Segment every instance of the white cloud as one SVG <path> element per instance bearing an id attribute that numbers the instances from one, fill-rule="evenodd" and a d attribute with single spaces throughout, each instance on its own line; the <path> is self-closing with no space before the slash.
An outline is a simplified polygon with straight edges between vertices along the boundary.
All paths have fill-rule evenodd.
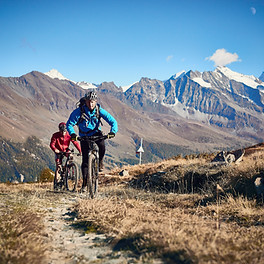
<path id="1" fill-rule="evenodd" d="M 228 52 L 224 49 L 217 49 L 214 54 L 210 57 L 208 57 L 204 60 L 207 60 L 214 61 L 215 65 L 215 67 L 220 66 L 224 66 L 233 62 L 240 61 L 239 57 L 236 53 L 232 53 L 234 54 Z"/>
<path id="2" fill-rule="evenodd" d="M 252 7 L 250 9 L 253 15 L 257 14 L 256 13 L 256 8 Z"/>
<path id="3" fill-rule="evenodd" d="M 169 55 L 166 59 L 167 62 L 171 60 L 173 57 L 173 55 Z"/>

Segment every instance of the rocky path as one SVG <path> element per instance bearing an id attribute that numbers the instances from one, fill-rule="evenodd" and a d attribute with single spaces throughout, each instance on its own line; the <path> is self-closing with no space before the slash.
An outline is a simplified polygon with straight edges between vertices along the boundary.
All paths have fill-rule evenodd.
<path id="1" fill-rule="evenodd" d="M 44 222 L 49 241 L 51 246 L 48 250 L 48 264 L 56 264 L 67 263 L 71 264 L 84 263 L 94 263 L 98 264 L 103 263 L 115 264 L 128 263 L 140 263 L 140 261 L 127 252 L 122 252 L 114 251 L 109 244 L 109 239 L 104 234 L 90 233 L 85 233 L 72 210 L 73 205 L 79 201 L 77 200 L 82 198 L 77 195 L 75 196 L 67 195 L 60 195 L 60 197 L 54 205 L 45 209 L 45 215 Z"/>
<path id="2" fill-rule="evenodd" d="M 39 233 L 43 246 L 44 256 L 39 254 L 39 260 L 36 250 L 34 262 L 29 252 L 28 258 L 32 260 L 31 263 L 46 264 L 80 264 L 84 263 L 91 264 L 114 264 L 143 263 L 160 264 L 164 262 L 156 260 L 143 261 L 140 257 L 129 250 L 119 250 L 115 248 L 111 244 L 112 239 L 103 234 L 87 231 L 87 223 L 77 218 L 73 207 L 82 199 L 86 199 L 86 196 L 78 193 L 60 192 L 55 193 L 48 188 L 41 188 L 29 185 L 25 187 L 24 185 L 16 187 L 3 185 L 3 190 L 0 189 L 0 215 L 13 210 L 14 212 L 24 210 L 35 213 L 40 217 L 38 221 L 41 221 L 41 232 Z"/>

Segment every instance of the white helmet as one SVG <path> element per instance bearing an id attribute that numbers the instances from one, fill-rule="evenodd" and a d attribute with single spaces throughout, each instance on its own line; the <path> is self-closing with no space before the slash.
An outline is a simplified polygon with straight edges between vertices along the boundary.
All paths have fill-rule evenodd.
<path id="1" fill-rule="evenodd" d="M 98 97 L 97 96 L 96 92 L 92 91 L 89 92 L 85 94 L 85 98 L 89 100 L 97 100 Z"/>

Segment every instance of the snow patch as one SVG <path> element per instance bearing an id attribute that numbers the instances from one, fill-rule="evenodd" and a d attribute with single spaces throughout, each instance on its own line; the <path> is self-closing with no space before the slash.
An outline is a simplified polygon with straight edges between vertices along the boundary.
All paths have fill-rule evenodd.
<path id="1" fill-rule="evenodd" d="M 191 108 L 185 106 L 176 99 L 178 98 L 175 98 L 176 100 L 175 104 L 169 104 L 161 103 L 165 106 L 171 109 L 177 113 L 177 114 L 186 119 L 190 120 L 194 120 L 206 123 L 210 125 L 210 121 L 213 117 L 214 120 L 218 120 L 225 124 L 229 123 L 227 118 L 216 115 L 203 113 L 198 110 Z"/>
<path id="2" fill-rule="evenodd" d="M 246 75 L 245 75 L 235 72 L 224 66 L 218 66 L 215 70 L 214 72 L 219 72 L 221 73 L 230 79 L 244 84 L 253 88 L 257 88 L 257 86 L 264 86 L 264 84 L 263 82 L 259 83 L 258 81 L 259 81 L 255 76 L 251 75 L 252 76 Z"/>
<path id="3" fill-rule="evenodd" d="M 197 78 L 193 78 L 192 80 L 197 83 L 203 87 L 207 87 L 210 88 L 211 86 L 211 84 L 203 80 L 202 78 L 196 77 Z"/>

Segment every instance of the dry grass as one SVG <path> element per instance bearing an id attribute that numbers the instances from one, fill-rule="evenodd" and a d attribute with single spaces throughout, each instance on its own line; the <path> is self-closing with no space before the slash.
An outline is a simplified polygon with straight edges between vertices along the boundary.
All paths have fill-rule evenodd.
<path id="1" fill-rule="evenodd" d="M 181 158 L 166 160 L 156 164 L 152 163 L 140 165 L 123 167 L 122 169 L 116 169 L 111 173 L 114 175 L 118 174 L 121 170 L 126 170 L 130 173 L 128 177 L 116 177 L 118 176 L 107 177 L 102 180 L 103 183 L 128 183 L 135 188 L 145 189 L 151 191 L 157 191 L 167 193 L 173 192 L 182 193 L 201 193 L 208 197 L 212 197 L 215 196 L 215 190 L 217 183 L 224 189 L 225 193 L 231 193 L 234 195 L 242 194 L 251 198 L 255 198 L 256 192 L 254 182 L 256 178 L 264 174 L 264 165 L 263 158 L 264 156 L 262 152 L 258 152 L 244 157 L 242 162 L 238 164 L 211 163 L 209 158 L 195 158 L 191 159 Z"/>
<path id="2" fill-rule="evenodd" d="M 42 215 L 36 210 L 36 205 L 40 205 L 38 197 L 44 195 L 46 191 L 46 187 L 43 184 L 44 189 L 40 189 L 34 184 L 21 184 L 17 185 L 9 184 L 0 184 L 1 205 L 0 214 L 0 263 L 17 263 L 21 264 L 32 263 L 45 263 L 45 235 L 43 231 Z"/>
<path id="3" fill-rule="evenodd" d="M 167 263 L 264 263 L 264 208 L 256 205 L 254 198 L 252 186 L 255 176 L 264 172 L 263 156 L 259 154 L 254 154 L 245 158 L 239 165 L 233 164 L 226 166 L 214 166 L 204 159 L 194 159 L 188 160 L 184 159 L 170 160 L 155 164 L 147 164 L 121 168 L 129 171 L 130 176 L 125 178 L 113 176 L 115 185 L 106 185 L 99 190 L 103 194 L 100 199 L 81 201 L 76 208 L 79 219 L 91 222 L 100 230 L 114 237 L 113 243 L 115 248 L 122 249 L 131 249 L 142 258 L 147 260 L 152 256 L 159 256 Z M 187 180 L 188 175 L 193 175 L 200 179 L 205 179 L 203 191 L 194 188 L 176 189 L 161 188 L 164 184 L 177 182 L 180 178 Z M 142 184 L 130 184 L 135 181 Z M 214 185 L 210 190 L 207 185 Z M 116 174 L 121 170 L 117 170 L 112 172 Z M 206 200 L 206 204 L 201 202 Z"/>
<path id="4" fill-rule="evenodd" d="M 195 158 L 191 159 L 179 158 L 175 159 L 171 159 L 163 160 L 163 161 L 156 163 L 148 163 L 139 165 L 135 165 L 131 166 L 130 165 L 124 166 L 120 169 L 121 168 L 116 168 L 111 171 L 111 174 L 116 175 L 122 170 L 126 170 L 129 171 L 129 175 L 132 176 L 141 175 L 139 174 L 144 174 L 145 172 L 152 173 L 165 170 L 171 167 L 181 165 L 199 164 L 203 164 L 207 162 L 208 160 L 209 159 L 199 158 Z"/>
<path id="5" fill-rule="evenodd" d="M 159 171 L 167 170 L 167 169 L 172 167 L 179 166 L 198 165 L 198 166 L 206 164 L 212 160 L 214 156 L 213 154 L 210 154 L 199 157 L 188 158 L 188 156 L 185 158 L 178 157 L 165 160 L 161 161 L 157 163 L 148 163 L 139 165 L 135 165 L 131 166 L 130 165 L 124 166 L 121 169 L 117 167 L 109 173 L 113 175 L 119 175 L 120 171 L 125 170 L 129 171 L 129 175 L 133 177 L 139 175 L 146 173 L 155 173 Z M 252 170 L 256 171 L 263 167 L 264 151 L 260 151 L 244 157 L 243 158 L 243 162 L 236 164 L 232 164 L 231 167 L 234 167 L 241 172 L 248 170 Z"/>
<path id="6" fill-rule="evenodd" d="M 115 237 L 115 242 L 117 246 L 122 240 L 127 242 L 127 247 L 135 248 L 137 253 L 143 258 L 147 258 L 154 255 L 161 257 L 169 263 L 177 260 L 181 263 L 259 263 L 264 260 L 264 233 L 263 222 L 261 226 L 256 226 L 252 223 L 245 226 L 238 223 L 237 219 L 230 217 L 233 215 L 253 217 L 253 215 L 263 221 L 264 209 L 253 209 L 253 205 L 247 201 L 240 198 L 238 204 L 233 197 L 221 203 L 219 212 L 221 223 L 219 229 L 216 212 L 216 204 L 207 207 L 195 206 L 195 202 L 200 197 L 195 197 L 195 199 L 191 196 L 171 194 L 167 196 L 153 193 L 148 196 L 134 191 L 134 199 L 131 190 L 124 190 L 121 196 L 119 187 L 117 190 L 112 189 L 111 196 L 102 199 L 92 200 L 87 203 L 87 200 L 80 202 L 77 208 L 80 219 L 92 222 L 99 227 L 100 230 L 106 232 Z M 233 207 L 230 201 L 237 205 Z M 169 201 L 169 200 L 173 201 L 173 207 Z M 227 214 L 229 217 L 228 222 L 226 218 Z M 119 194 L 114 196 L 115 191 Z M 130 243 L 134 243 L 132 247 Z"/>
<path id="7" fill-rule="evenodd" d="M 111 176 L 102 177 L 99 190 L 100 194 L 99 199 L 89 200 L 81 200 L 76 206 L 79 222 L 87 221 L 89 228 L 105 232 L 112 238 L 113 250 L 132 250 L 142 260 L 148 263 L 152 257 L 161 257 L 165 263 L 260 263 L 264 262 L 264 208 L 256 205 L 254 198 L 253 182 L 256 177 L 264 174 L 263 154 L 254 154 L 247 157 L 238 165 L 221 166 L 213 165 L 206 159 L 187 159 L 181 158 L 166 160 L 156 164 L 152 163 L 116 169 L 111 172 Z M 42 246 L 41 221 L 35 204 L 40 203 L 40 198 L 47 203 L 51 202 L 45 195 L 51 188 L 50 184 L 42 184 L 4 185 L 0 184 L 1 202 L 1 211 L 0 263 L 41 263 L 45 258 L 45 250 Z M 129 177 L 118 176 L 119 172 L 124 169 L 129 171 Z"/>

